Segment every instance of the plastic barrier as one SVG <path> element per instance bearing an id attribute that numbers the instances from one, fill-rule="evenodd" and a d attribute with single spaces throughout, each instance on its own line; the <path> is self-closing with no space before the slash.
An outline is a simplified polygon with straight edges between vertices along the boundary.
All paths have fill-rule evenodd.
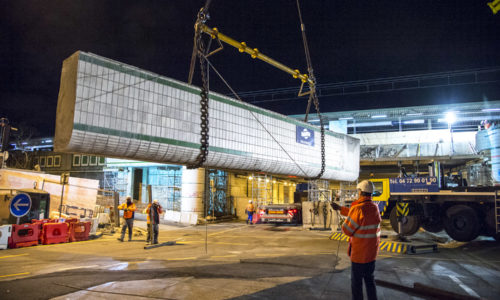
<path id="1" fill-rule="evenodd" d="M 47 223 L 43 225 L 42 244 L 46 245 L 49 244 L 63 243 L 68 242 L 68 237 L 69 239 L 68 232 L 69 223 Z"/>
<path id="2" fill-rule="evenodd" d="M 89 235 L 95 235 L 97 232 L 97 230 L 99 223 L 97 218 L 92 218 L 91 221 L 91 227 Z"/>
<path id="3" fill-rule="evenodd" d="M 38 245 L 39 230 L 39 226 L 36 224 L 31 224 L 27 223 L 25 224 L 17 225 L 13 224 L 12 227 L 11 237 L 9 237 L 8 247 L 11 248 L 27 247 L 30 246 Z"/>
<path id="4" fill-rule="evenodd" d="M 68 218 L 63 222 L 69 223 L 67 224 L 78 222 L 78 219 L 76 218 Z"/>
<path id="5" fill-rule="evenodd" d="M 38 238 L 40 243 L 41 243 L 43 231 L 43 225 L 47 223 L 58 223 L 59 220 L 57 219 L 43 219 L 39 220 L 33 219 L 31 220 L 32 224 L 37 224 L 39 227 L 39 236 Z"/>
<path id="6" fill-rule="evenodd" d="M 70 224 L 70 242 L 80 241 L 84 241 L 89 239 L 89 234 L 91 226 L 91 222 L 73 222 L 71 223 Z"/>
<path id="7" fill-rule="evenodd" d="M 0 249 L 7 249 L 8 245 L 9 238 L 11 237 L 12 226 L 10 225 L 2 225 L 4 226 L 0 226 Z"/>

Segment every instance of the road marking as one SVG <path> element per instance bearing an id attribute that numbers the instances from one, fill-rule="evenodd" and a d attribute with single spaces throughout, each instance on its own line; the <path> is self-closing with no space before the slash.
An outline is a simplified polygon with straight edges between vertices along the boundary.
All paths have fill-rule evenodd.
<path id="1" fill-rule="evenodd" d="M 22 254 L 14 255 L 0 256 L 0 259 L 14 257 L 23 256 L 30 255 L 27 253 Z"/>
<path id="2" fill-rule="evenodd" d="M 91 266 L 87 266 L 71 267 L 61 268 L 57 269 L 57 272 L 71 270 L 78 269 L 91 268 L 100 266 L 98 265 L 89 265 Z"/>
<path id="3" fill-rule="evenodd" d="M 208 236 L 212 236 L 223 233 L 239 229 L 241 229 L 241 227 L 235 227 L 237 228 L 232 228 L 230 229 L 217 232 L 210 234 L 208 234 Z"/>
<path id="4" fill-rule="evenodd" d="M 18 276 L 22 275 L 26 275 L 30 274 L 29 272 L 25 272 L 23 273 L 10 274 L 6 275 L 0 275 L 0 278 L 7 277 Z"/>
<path id="5" fill-rule="evenodd" d="M 169 258 L 165 260 L 171 261 L 175 261 L 188 260 L 193 260 L 198 258 L 196 257 L 188 257 L 184 258 Z"/>
<path id="6" fill-rule="evenodd" d="M 220 256 L 212 256 L 209 258 L 223 258 L 232 257 L 236 257 L 236 255 L 222 255 Z"/>
<path id="7" fill-rule="evenodd" d="M 260 257 L 275 257 L 286 256 L 286 254 L 255 254 L 255 256 Z"/>
<path id="8" fill-rule="evenodd" d="M 480 298 L 480 297 L 476 292 L 466 285 L 459 280 L 456 276 L 452 275 L 448 275 L 448 277 L 449 277 L 456 283 L 471 296 L 475 297 Z"/>

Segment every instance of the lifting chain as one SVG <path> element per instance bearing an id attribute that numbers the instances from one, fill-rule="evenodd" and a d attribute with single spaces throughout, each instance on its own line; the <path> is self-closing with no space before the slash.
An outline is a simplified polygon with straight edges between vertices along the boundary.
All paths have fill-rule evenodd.
<path id="1" fill-rule="evenodd" d="M 208 18 L 208 14 L 206 8 L 202 8 L 198 14 L 196 25 L 196 37 L 197 55 L 199 59 L 202 83 L 200 94 L 201 99 L 200 102 L 200 151 L 193 165 L 188 165 L 188 169 L 195 169 L 201 167 L 204 163 L 208 155 L 209 149 L 209 95 L 207 72 L 205 62 L 206 50 L 202 39 L 202 35 L 198 25 L 205 23 Z"/>
<path id="2" fill-rule="evenodd" d="M 307 117 L 309 110 L 311 100 L 313 100 L 317 114 L 319 118 L 320 123 L 321 141 L 321 169 L 318 175 L 310 180 L 315 180 L 319 179 L 323 176 L 325 169 L 326 160 L 325 155 L 325 131 L 322 117 L 320 113 L 319 102 L 316 92 L 314 87 L 309 96 L 308 104 L 305 121 L 307 122 Z M 316 81 L 313 68 L 308 45 L 307 40 L 305 26 L 302 17 L 299 0 L 296 0 L 296 3 L 298 12 L 299 20 L 301 24 L 301 31 L 306 60 L 308 69 L 309 77 L 313 82 L 316 87 Z"/>
<path id="3" fill-rule="evenodd" d="M 316 180 L 321 178 L 323 176 L 325 169 L 326 160 L 325 153 L 325 130 L 322 117 L 320 113 L 319 102 L 319 101 L 315 92 L 314 92 L 312 96 L 314 100 L 313 102 L 319 118 L 320 123 L 321 143 L 321 168 L 320 172 L 316 177 L 312 178 L 312 180 Z"/>

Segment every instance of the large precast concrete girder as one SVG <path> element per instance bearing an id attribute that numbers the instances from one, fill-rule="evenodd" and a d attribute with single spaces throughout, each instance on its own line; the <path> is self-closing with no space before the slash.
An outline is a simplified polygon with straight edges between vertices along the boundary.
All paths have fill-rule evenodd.
<path id="1" fill-rule="evenodd" d="M 63 65 L 56 118 L 55 151 L 81 153 L 173 164 L 190 165 L 194 163 L 199 151 L 200 129 L 200 88 L 92 54 L 78 51 L 64 61 Z M 210 140 L 209 154 L 203 167 L 225 169 L 255 171 L 304 177 L 314 177 L 319 173 L 321 166 L 320 128 L 216 93 L 211 92 L 209 108 Z M 342 134 L 327 131 L 325 137 L 326 168 L 322 179 L 349 181 L 357 180 L 359 172 L 359 139 Z"/>

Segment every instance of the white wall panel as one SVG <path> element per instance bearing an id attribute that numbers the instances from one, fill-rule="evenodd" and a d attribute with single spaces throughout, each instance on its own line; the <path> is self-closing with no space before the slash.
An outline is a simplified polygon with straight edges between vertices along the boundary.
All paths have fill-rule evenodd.
<path id="1" fill-rule="evenodd" d="M 200 127 L 199 88 L 89 53 L 77 52 L 64 62 L 61 79 L 56 124 L 55 151 L 86 153 L 112 157 L 127 158 L 173 164 L 192 164 L 199 152 Z M 210 151 L 204 167 L 250 170 L 312 178 L 319 173 L 321 164 L 320 145 L 320 132 L 318 128 L 285 116 L 214 93 L 210 93 L 209 109 L 210 139 Z M 326 131 L 326 168 L 323 178 L 327 179 L 353 181 L 359 176 L 359 140 L 345 135 Z M 297 143 L 296 138 L 297 125 L 314 131 L 314 146 Z M 295 161 L 291 160 L 282 147 Z"/>

